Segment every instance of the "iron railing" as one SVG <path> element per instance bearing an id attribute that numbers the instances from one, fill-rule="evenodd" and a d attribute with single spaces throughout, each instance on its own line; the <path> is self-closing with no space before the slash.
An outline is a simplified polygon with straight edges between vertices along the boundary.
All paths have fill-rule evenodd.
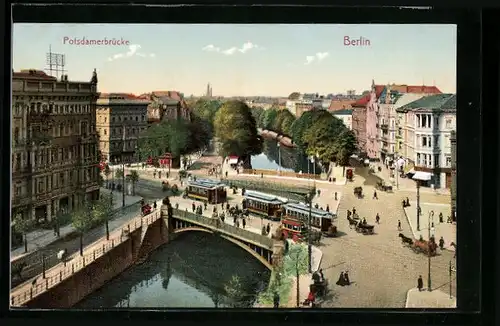
<path id="1" fill-rule="evenodd" d="M 128 234 L 143 226 L 147 226 L 161 218 L 161 210 L 157 212 L 144 217 L 140 216 L 131 221 L 125 226 L 114 231 L 115 236 L 107 240 L 104 237 L 89 245 L 84 251 L 84 255 L 80 257 L 79 252 L 75 253 L 65 262 L 56 263 L 58 259 L 56 254 L 45 258 L 45 264 L 53 267 L 45 271 L 45 277 L 39 276 L 18 286 L 18 290 L 14 289 L 14 293 L 11 297 L 11 306 L 21 306 L 35 297 L 60 283 L 100 257 L 129 238 L 123 235 Z M 174 217 L 180 219 L 205 227 L 248 241 L 253 242 L 272 250 L 274 241 L 271 238 L 240 228 L 225 223 L 217 219 L 210 218 L 174 208 L 173 213 Z"/>

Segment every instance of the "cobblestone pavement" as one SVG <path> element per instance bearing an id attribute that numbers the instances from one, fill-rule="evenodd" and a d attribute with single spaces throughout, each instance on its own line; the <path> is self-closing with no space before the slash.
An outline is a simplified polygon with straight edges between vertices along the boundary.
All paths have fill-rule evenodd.
<path id="1" fill-rule="evenodd" d="M 456 308 L 456 297 L 450 297 L 450 295 L 439 290 L 434 290 L 430 292 L 425 290 L 420 291 L 416 288 L 412 288 L 407 292 L 406 308 L 426 308 L 430 307 L 437 308 Z"/>
<path id="2" fill-rule="evenodd" d="M 333 298 L 325 302 L 322 307 L 354 307 L 359 308 L 366 307 L 389 308 L 404 307 L 407 290 L 416 285 L 418 276 L 423 275 L 425 285 L 427 281 L 428 258 L 424 255 L 415 253 L 409 248 L 403 246 L 398 236 L 397 224 L 400 219 L 404 230 L 400 231 L 410 237 L 410 227 L 404 216 L 403 209 L 397 194 L 384 193 L 378 192 L 379 199 L 372 199 L 373 187 L 364 185 L 363 190 L 366 196 L 362 199 L 356 198 L 353 193 L 353 187 L 364 182 L 361 178 L 357 178 L 357 182 L 349 183 L 346 187 L 338 210 L 340 238 L 324 238 L 323 260 L 321 265 L 325 275 L 330 281 Z M 447 251 L 438 251 L 438 255 L 431 258 L 431 276 L 434 288 L 442 288 L 447 291 L 449 283 L 448 269 L 449 261 L 453 259 L 453 254 Z M 347 209 L 351 210 L 355 206 L 360 218 L 366 217 L 368 224 L 375 224 L 375 216 L 378 212 L 381 218 L 380 224 L 375 226 L 375 235 L 362 235 L 349 228 L 346 216 Z M 335 285 L 341 271 L 349 271 L 350 279 L 354 284 L 344 287 Z M 455 294 L 455 281 L 452 281 L 452 290 Z"/>

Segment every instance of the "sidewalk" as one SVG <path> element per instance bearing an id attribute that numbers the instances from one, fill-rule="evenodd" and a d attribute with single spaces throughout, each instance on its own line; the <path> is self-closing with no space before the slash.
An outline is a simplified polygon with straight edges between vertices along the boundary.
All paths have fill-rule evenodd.
<path id="1" fill-rule="evenodd" d="M 456 308 L 457 306 L 455 297 L 450 297 L 450 295 L 443 292 L 439 290 L 434 290 L 430 292 L 425 290 L 419 292 L 417 288 L 415 288 L 408 290 L 405 307 L 408 308 Z"/>
<path id="2" fill-rule="evenodd" d="M 42 248 L 43 248 L 54 242 L 63 238 L 74 231 L 74 227 L 70 224 L 60 228 L 60 238 L 56 237 L 53 230 L 36 230 L 27 234 L 28 252 L 24 253 L 24 245 L 21 246 L 11 251 L 11 263 L 20 258 L 31 254 Z M 113 197 L 114 203 L 113 208 L 115 213 L 122 209 L 122 192 L 113 191 Z M 125 196 L 125 208 L 133 205 L 137 203 L 142 199 L 138 196 Z M 110 190 L 101 187 L 100 192 L 109 194 Z"/>
<path id="3" fill-rule="evenodd" d="M 404 208 L 405 214 L 409 223 L 414 238 L 417 239 L 421 236 L 428 241 L 429 212 L 434 210 L 434 215 L 433 219 L 431 218 L 430 222 L 434 221 L 434 231 L 431 225 L 431 236 L 434 235 L 437 243 L 442 235 L 445 242 L 445 249 L 455 251 L 454 247 L 449 245 L 452 241 L 456 244 L 456 223 L 446 223 L 447 218 L 450 214 L 450 205 L 446 204 L 420 203 L 422 215 L 420 217 L 420 231 L 417 231 L 417 221 L 416 202 L 410 201 L 410 207 Z M 439 213 L 443 213 L 443 223 L 439 223 Z"/>

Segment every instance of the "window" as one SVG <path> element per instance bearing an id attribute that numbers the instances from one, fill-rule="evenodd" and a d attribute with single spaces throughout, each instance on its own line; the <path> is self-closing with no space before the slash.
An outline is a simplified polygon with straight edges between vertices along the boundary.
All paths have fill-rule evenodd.
<path id="1" fill-rule="evenodd" d="M 136 116 L 135 119 L 135 121 L 138 121 L 138 116 Z"/>
<path id="2" fill-rule="evenodd" d="M 434 135 L 434 146 L 438 148 L 439 146 L 439 135 Z"/>
<path id="3" fill-rule="evenodd" d="M 434 154 L 434 167 L 436 168 L 440 166 L 440 155 L 438 154 Z"/>
<path id="4" fill-rule="evenodd" d="M 18 127 L 16 127 L 14 133 L 14 140 L 15 144 L 18 144 L 19 140 L 20 131 Z"/>
<path id="5" fill-rule="evenodd" d="M 104 135 L 107 135 L 107 131 L 108 130 L 104 129 Z"/>
<path id="6" fill-rule="evenodd" d="M 445 122 L 445 128 L 447 129 L 451 129 L 452 127 L 452 119 L 446 119 Z"/>
<path id="7" fill-rule="evenodd" d="M 446 167 L 451 167 L 451 156 L 446 156 Z"/>

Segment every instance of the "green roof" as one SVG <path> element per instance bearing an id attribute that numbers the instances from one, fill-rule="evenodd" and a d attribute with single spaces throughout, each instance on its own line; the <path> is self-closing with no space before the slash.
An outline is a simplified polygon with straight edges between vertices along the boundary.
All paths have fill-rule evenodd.
<path id="1" fill-rule="evenodd" d="M 422 98 L 405 105 L 395 110 L 398 112 L 403 113 L 414 110 L 422 110 L 429 111 L 427 110 L 436 111 L 443 111 L 452 112 L 456 111 L 456 94 L 437 94 L 423 97 Z"/>

